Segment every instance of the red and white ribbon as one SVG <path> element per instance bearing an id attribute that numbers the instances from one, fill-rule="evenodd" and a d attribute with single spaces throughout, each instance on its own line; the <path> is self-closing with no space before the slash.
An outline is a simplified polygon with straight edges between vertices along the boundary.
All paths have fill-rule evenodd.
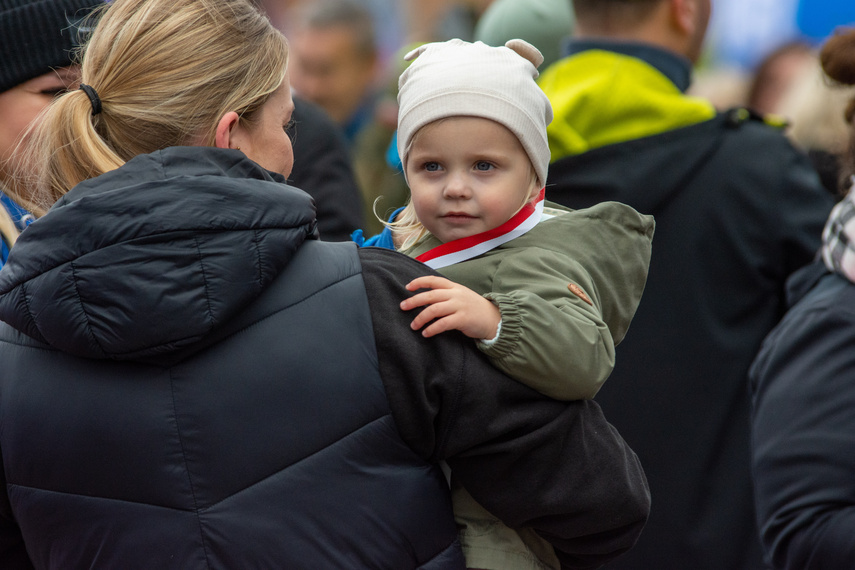
<path id="1" fill-rule="evenodd" d="M 433 269 L 437 269 L 458 263 L 481 255 L 526 233 L 538 224 L 543 214 L 545 189 L 541 189 L 535 200 L 528 203 L 505 223 L 493 229 L 474 235 L 447 242 L 432 249 L 415 258 Z"/>

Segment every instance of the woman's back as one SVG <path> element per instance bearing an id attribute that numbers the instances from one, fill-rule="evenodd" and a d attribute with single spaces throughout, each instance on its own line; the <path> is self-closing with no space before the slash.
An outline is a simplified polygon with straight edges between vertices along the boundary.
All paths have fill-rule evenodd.
<path id="1" fill-rule="evenodd" d="M 17 522 L 36 568 L 123 567 L 155 568 L 341 567 L 407 568 L 425 563 L 452 544 L 456 535 L 442 477 L 399 438 L 377 367 L 370 313 L 354 247 L 323 244 L 313 239 L 314 213 L 308 195 L 279 183 L 237 151 L 184 147 L 138 157 L 120 169 L 76 187 L 45 219 L 33 225 L 3 276 L 0 317 L 48 344 L 44 344 L 0 324 L 0 351 L 5 368 L 0 390 L 0 444 L 9 502 L 0 512 Z M 57 231 L 68 236 L 63 248 L 56 248 Z M 87 232 L 70 231 L 89 219 Z M 216 213 L 209 203 L 228 204 Z"/>

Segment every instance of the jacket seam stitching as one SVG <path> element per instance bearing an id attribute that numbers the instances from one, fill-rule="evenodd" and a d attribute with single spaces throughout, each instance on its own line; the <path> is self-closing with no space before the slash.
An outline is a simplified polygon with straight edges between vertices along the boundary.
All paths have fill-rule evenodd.
<path id="1" fill-rule="evenodd" d="M 159 231 L 152 231 L 148 233 L 130 236 L 126 238 L 106 244 L 100 247 L 87 248 L 78 252 L 73 252 L 74 258 L 63 258 L 55 261 L 51 260 L 49 264 L 40 267 L 37 274 L 32 271 L 27 273 L 22 282 L 25 282 L 51 271 L 65 264 L 69 264 L 88 255 L 96 253 L 110 247 L 116 247 L 155 237 L 165 237 L 177 234 L 220 234 L 228 232 L 234 233 L 239 232 L 253 232 L 261 230 L 294 230 L 307 224 L 301 224 L 293 226 L 287 226 L 271 224 L 247 227 L 230 228 L 226 226 L 204 226 L 180 228 L 175 228 Z M 15 286 L 11 286 L 6 291 L 0 291 L 0 294 L 8 293 Z"/>
<path id="2" fill-rule="evenodd" d="M 197 252 L 200 268 L 204 283 L 204 288 L 208 317 L 212 328 L 215 323 L 215 321 L 213 314 L 209 292 L 209 283 L 206 272 L 204 260 L 199 241 L 198 235 L 194 235 L 194 242 Z"/>
<path id="3" fill-rule="evenodd" d="M 24 348 L 44 351 L 52 353 L 63 353 L 60 349 L 48 345 L 42 346 L 37 346 L 24 342 L 15 341 L 5 338 L 0 338 L 0 344 L 4 344 Z M 26 333 L 18 331 L 32 340 L 41 344 L 45 344 L 45 343 L 32 337 Z M 14 328 L 10 324 L 10 328 Z"/>
<path id="4" fill-rule="evenodd" d="M 322 288 L 304 297 L 297 299 L 285 306 L 279 308 L 261 317 L 255 321 L 235 330 L 224 337 L 218 339 L 218 343 L 231 338 L 239 334 L 242 334 L 249 329 L 256 326 L 270 318 L 274 317 L 280 313 L 289 309 L 312 298 L 326 290 L 347 280 L 359 276 L 359 272 L 344 277 L 326 285 Z"/>
<path id="5" fill-rule="evenodd" d="M 397 430 L 395 421 L 390 411 L 385 411 L 381 415 L 369 420 L 321 448 L 311 452 L 307 455 L 296 460 L 289 464 L 277 469 L 264 477 L 235 492 L 230 494 L 215 502 L 200 508 L 197 501 L 194 486 L 190 475 L 183 443 L 176 417 L 176 432 L 178 436 L 193 501 L 193 511 L 177 507 L 121 499 L 61 491 L 7 481 L 7 487 L 14 487 L 23 488 L 50 493 L 55 493 L 108 501 L 117 501 L 154 507 L 183 512 L 191 512 L 196 515 L 199 522 L 201 534 L 202 523 L 199 515 L 210 510 L 252 488 L 318 454 L 323 452 L 369 427 L 384 422 L 391 422 L 391 426 Z M 170 370 L 170 380 L 173 403 L 173 410 L 175 409 L 174 396 L 174 385 Z M 205 541 L 203 536 L 203 546 Z"/>
<path id="6" fill-rule="evenodd" d="M 15 488 L 31 490 L 37 492 L 71 496 L 101 501 L 105 501 L 126 503 L 134 505 L 140 505 L 184 513 L 192 513 L 193 509 L 189 509 L 134 500 L 100 496 L 96 495 L 64 491 L 31 485 L 22 484 L 11 481 L 6 481 L 6 488 Z"/>
<path id="7" fill-rule="evenodd" d="M 193 512 L 196 517 L 200 534 L 200 538 L 207 566 L 211 567 L 207 546 L 195 489 L 190 471 L 189 465 L 177 415 L 177 408 L 175 398 L 175 384 L 171 368 L 169 371 L 171 398 L 172 396 L 172 409 L 176 432 L 181 450 L 181 453 L 193 503 Z"/>
<path id="8" fill-rule="evenodd" d="M 43 339 L 47 340 L 45 336 L 40 329 L 37 320 L 33 314 L 31 309 L 30 302 L 28 298 L 27 289 L 27 282 L 21 282 L 21 288 L 22 296 L 27 312 L 29 318 L 36 330 Z"/>
<path id="9" fill-rule="evenodd" d="M 250 490 L 254 487 L 263 483 L 287 470 L 292 468 L 313 457 L 328 450 L 332 447 L 349 438 L 372 425 L 387 421 L 391 422 L 391 426 L 396 429 L 396 425 L 390 411 L 386 411 L 381 415 L 364 423 L 321 448 L 313 451 L 307 455 L 296 460 L 291 463 L 273 471 L 264 477 L 229 495 L 200 509 L 199 512 L 206 512 L 239 495 Z M 408 445 L 407 449 L 412 449 Z"/>
<path id="10" fill-rule="evenodd" d="M 358 272 L 346 276 L 333 282 L 314 292 L 307 296 L 296 299 L 286 306 L 275 309 L 271 313 L 263 315 L 255 321 L 233 331 L 227 335 L 217 340 L 217 343 L 221 342 L 243 333 L 247 330 L 278 314 L 312 298 L 326 290 L 347 280 L 359 276 Z M 122 357 L 131 354 L 136 354 L 143 351 L 153 350 L 171 344 L 173 342 L 144 347 L 131 351 L 110 354 L 111 357 Z M 157 364 L 148 364 L 156 367 Z"/>
<path id="11" fill-rule="evenodd" d="M 262 256 L 261 253 L 261 242 L 258 229 L 253 229 L 253 243 L 255 247 L 256 257 L 257 281 L 260 288 L 263 288 Z"/>
<path id="12" fill-rule="evenodd" d="M 71 261 L 69 265 L 71 269 L 72 282 L 74 287 L 76 297 L 78 301 L 81 311 L 85 318 L 86 324 L 86 328 L 88 335 L 94 344 L 96 345 L 102 356 L 107 356 L 107 353 L 101 345 L 93 331 L 91 321 L 82 299 L 77 283 L 75 262 Z"/>

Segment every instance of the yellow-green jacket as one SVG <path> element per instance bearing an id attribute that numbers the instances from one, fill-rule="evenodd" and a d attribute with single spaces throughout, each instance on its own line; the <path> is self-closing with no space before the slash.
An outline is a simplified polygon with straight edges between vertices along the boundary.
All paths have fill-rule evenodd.
<path id="1" fill-rule="evenodd" d="M 552 161 L 608 145 L 637 139 L 677 129 L 712 119 L 717 113 L 712 104 L 700 98 L 686 96 L 668 77 L 643 60 L 611 51 L 592 49 L 565 58 L 548 68 L 538 82 L 552 103 L 555 118 L 547 129 Z"/>

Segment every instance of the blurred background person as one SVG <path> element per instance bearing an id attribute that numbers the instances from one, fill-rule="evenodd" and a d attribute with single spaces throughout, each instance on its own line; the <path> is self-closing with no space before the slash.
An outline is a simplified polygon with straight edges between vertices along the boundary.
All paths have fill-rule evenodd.
<path id="1" fill-rule="evenodd" d="M 840 170 L 841 161 L 849 150 L 850 126 L 840 119 L 843 115 L 855 92 L 855 87 L 833 83 L 823 71 L 818 57 L 814 56 L 781 97 L 777 112 L 788 121 L 786 134 L 797 146 L 806 152 L 817 170 L 826 189 L 836 197 L 840 197 L 839 191 L 842 180 L 847 175 Z"/>
<path id="2" fill-rule="evenodd" d="M 796 82 L 803 78 L 803 71 L 809 67 L 816 58 L 816 53 L 810 44 L 800 38 L 783 44 L 764 57 L 754 71 L 747 94 L 746 105 L 751 109 L 762 114 L 780 114 L 782 98 Z"/>
<path id="3" fill-rule="evenodd" d="M 288 183 L 309 193 L 314 199 L 320 238 L 325 241 L 347 241 L 355 228 L 363 227 L 364 221 L 362 198 L 351 164 L 349 148 L 339 128 L 320 107 L 299 97 L 293 97 L 295 108 L 287 132 L 291 138 L 294 156 L 294 166 L 288 178 Z"/>
<path id="4" fill-rule="evenodd" d="M 474 40 L 481 41 L 490 46 L 502 46 L 511 39 L 522 39 L 537 47 L 543 56 L 544 61 L 539 68 L 541 72 L 562 57 L 565 40 L 572 35 L 574 23 L 571 0 L 494 0 L 478 20 L 474 32 Z"/>
<path id="5" fill-rule="evenodd" d="M 408 43 L 423 43 L 458 38 L 467 41 L 472 40 L 476 24 L 494 0 L 406 0 L 404 4 L 407 21 Z"/>
<path id="6" fill-rule="evenodd" d="M 812 260 L 819 247 L 822 228 L 833 203 L 809 161 L 774 127 L 746 109 L 720 113 L 709 101 L 684 94 L 691 83 L 693 65 L 701 59 L 712 0 L 573 0 L 576 26 L 567 56 L 542 73 L 540 83 L 553 105 L 555 117 L 547 131 L 552 155 L 546 189 L 546 198 L 575 209 L 614 199 L 655 217 L 656 227 L 648 281 L 631 329 L 616 350 L 616 368 L 596 398 L 634 447 L 646 469 L 653 499 L 650 519 L 635 548 L 609 567 L 630 570 L 757 570 L 763 567 L 750 479 L 748 369 L 762 341 L 783 314 L 785 278 Z"/>
<path id="7" fill-rule="evenodd" d="M 407 40 L 406 17 L 406 3 L 398 0 L 354 0 L 371 15 L 377 52 L 383 66 L 387 65 L 396 52 Z M 302 5 L 310 3 L 314 0 L 258 0 L 276 28 L 285 31 L 292 13 Z"/>
<path id="8" fill-rule="evenodd" d="M 0 5 L 0 239 L 0 268 L 5 263 L 9 251 L 20 232 L 35 218 L 22 204 L 24 197 L 15 195 L 13 173 L 20 159 L 17 147 L 30 124 L 56 97 L 75 85 L 79 76 L 79 68 L 72 64 L 72 51 L 86 35 L 84 19 L 100 0 L 1 0 Z"/>
<path id="9" fill-rule="evenodd" d="M 368 10 L 354 0 L 315 0 L 300 4 L 288 14 L 285 29 L 291 45 L 293 59 L 290 70 L 294 91 L 299 95 L 321 106 L 335 122 L 341 126 L 348 141 L 353 144 L 362 129 L 371 122 L 376 98 L 376 87 L 379 79 L 380 61 L 375 39 L 373 20 Z"/>
<path id="10" fill-rule="evenodd" d="M 845 100 L 839 90 L 828 89 L 818 61 L 818 52 L 806 38 L 798 37 L 780 45 L 761 59 L 749 78 L 744 105 L 753 111 L 765 116 L 769 121 L 779 121 L 786 133 L 799 149 L 806 153 L 820 176 L 823 186 L 836 196 L 838 190 L 838 157 L 844 150 L 847 133 L 839 118 Z"/>
<path id="11" fill-rule="evenodd" d="M 750 371 L 753 394 L 752 425 L 752 455 L 756 505 L 762 540 L 770 566 L 777 570 L 842 570 L 852 568 L 855 561 L 855 311 L 855 197 L 852 190 L 855 156 L 855 28 L 847 28 L 832 36 L 822 49 L 822 67 L 831 79 L 843 86 L 849 103 L 837 120 L 848 129 L 850 143 L 842 163 L 842 190 L 849 191 L 832 212 L 825 227 L 821 258 L 793 275 L 787 283 L 789 311 L 766 339 Z"/>
<path id="12" fill-rule="evenodd" d="M 382 83 L 384 77 L 371 14 L 365 7 L 355 0 L 318 0 L 298 5 L 285 15 L 284 30 L 290 40 L 292 51 L 291 75 L 295 94 L 320 106 L 341 129 L 347 142 L 351 163 L 362 198 L 361 205 L 364 226 L 372 234 L 383 228 L 374 213 L 375 202 L 379 197 L 378 208 L 384 213 L 405 204 L 409 193 L 402 175 L 386 159 L 393 139 L 397 117 L 396 105 L 383 96 Z"/>

